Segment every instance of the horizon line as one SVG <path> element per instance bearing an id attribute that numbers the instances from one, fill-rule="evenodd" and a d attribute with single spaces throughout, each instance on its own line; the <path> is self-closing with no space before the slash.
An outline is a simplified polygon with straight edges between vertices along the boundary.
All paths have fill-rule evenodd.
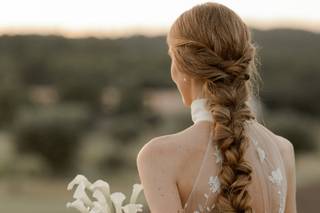
<path id="1" fill-rule="evenodd" d="M 136 26 L 118 27 L 111 29 L 107 30 L 93 29 L 95 28 L 79 29 L 69 29 L 61 27 L 51 27 L 46 26 L 40 27 L 28 26 L 0 27 L 0 36 L 7 35 L 28 35 L 32 34 L 43 35 L 58 35 L 68 38 L 84 38 L 88 37 L 105 38 L 114 38 L 129 37 L 135 35 L 156 36 L 166 35 L 169 29 L 169 26 L 148 26 L 146 25 L 142 26 L 138 25 Z M 245 22 L 249 28 L 260 30 L 287 29 L 302 30 L 318 34 L 320 31 L 320 21 L 317 21 L 279 20 L 275 22 L 271 20 L 264 20 L 250 19 Z"/>

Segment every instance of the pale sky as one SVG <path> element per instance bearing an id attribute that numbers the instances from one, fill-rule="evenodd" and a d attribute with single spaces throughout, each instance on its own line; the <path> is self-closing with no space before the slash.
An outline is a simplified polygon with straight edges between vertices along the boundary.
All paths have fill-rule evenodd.
<path id="1" fill-rule="evenodd" d="M 105 35 L 110 34 L 119 35 L 134 32 L 142 32 L 146 34 L 157 34 L 166 31 L 174 20 L 184 11 L 199 3 L 207 2 L 208 1 L 196 0 L 123 0 L 49 0 L 0 0 L 0 34 L 7 32 L 24 33 L 35 32 L 42 33 L 46 32 L 59 33 L 69 36 L 94 35 Z M 218 2 L 224 4 L 232 9 L 238 14 L 251 26 L 262 28 L 279 27 L 279 26 L 308 29 L 313 31 L 320 32 L 320 0 L 305 0 L 303 1 L 293 0 L 218 0 L 214 2 Z"/>

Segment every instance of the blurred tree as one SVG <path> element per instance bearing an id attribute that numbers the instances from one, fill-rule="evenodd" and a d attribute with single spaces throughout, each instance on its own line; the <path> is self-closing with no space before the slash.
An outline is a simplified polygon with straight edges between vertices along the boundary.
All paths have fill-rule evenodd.
<path id="1" fill-rule="evenodd" d="M 26 100 L 26 91 L 23 90 L 23 83 L 20 78 L 19 73 L 16 72 L 16 65 L 12 58 L 4 56 L 0 56 L 0 127 L 3 128 L 8 129 L 11 127 L 11 123 L 14 118 L 16 111 L 20 104 L 24 103 Z"/>
<path id="2" fill-rule="evenodd" d="M 14 129 L 15 137 L 19 151 L 39 155 L 45 159 L 50 166 L 54 175 L 58 175 L 70 168 L 73 164 L 74 157 L 77 152 L 79 140 L 88 126 L 90 119 L 90 114 L 87 108 L 81 106 L 63 105 L 58 106 L 42 107 L 29 108 L 29 107 L 21 110 L 18 117 L 15 121 Z"/>
<path id="3" fill-rule="evenodd" d="M 298 154 L 305 152 L 315 151 L 317 148 L 317 136 L 316 138 L 317 129 L 320 125 L 320 123 L 315 120 L 289 108 L 290 109 L 283 109 L 275 111 L 268 111 L 266 118 L 267 118 L 266 122 L 268 127 L 276 133 L 286 138 L 294 145 L 295 151 Z"/>
<path id="4" fill-rule="evenodd" d="M 319 58 L 317 53 L 320 48 L 320 34 L 309 32 L 301 30 L 287 29 L 276 29 L 263 31 L 257 30 L 253 30 L 254 39 L 260 47 L 259 52 L 261 60 L 261 67 L 260 71 L 265 85 L 261 91 L 261 95 L 267 107 L 276 110 L 282 108 L 291 108 L 308 115 L 320 117 L 320 85 L 318 82 L 320 78 L 320 66 L 318 62 Z"/>

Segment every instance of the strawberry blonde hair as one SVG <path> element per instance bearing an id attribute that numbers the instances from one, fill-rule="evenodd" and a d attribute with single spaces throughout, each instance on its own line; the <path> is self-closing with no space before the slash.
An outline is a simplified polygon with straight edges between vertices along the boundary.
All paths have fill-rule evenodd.
<path id="1" fill-rule="evenodd" d="M 252 168 L 244 158 L 244 154 L 248 144 L 248 139 L 244 130 L 244 121 L 256 118 L 255 117 L 247 104 L 248 97 L 253 95 L 260 77 L 256 68 L 256 46 L 252 43 L 249 29 L 239 16 L 233 11 L 227 7 L 218 3 L 208 2 L 197 5 L 181 14 L 176 20 L 171 27 L 167 37 L 167 42 L 170 46 L 173 59 L 178 70 L 192 77 L 203 81 L 203 89 L 205 96 L 208 100 L 208 105 L 214 120 L 212 127 L 214 131 L 214 137 L 213 139 L 220 149 L 223 159 L 223 163 L 218 175 L 221 185 L 221 189 L 217 198 L 216 205 L 218 212 L 253 212 L 250 202 L 250 197 L 247 188 L 251 181 Z"/>

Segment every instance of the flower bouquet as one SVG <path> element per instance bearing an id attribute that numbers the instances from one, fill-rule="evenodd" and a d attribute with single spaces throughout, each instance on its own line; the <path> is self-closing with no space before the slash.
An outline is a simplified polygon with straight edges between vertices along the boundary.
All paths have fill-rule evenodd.
<path id="1" fill-rule="evenodd" d="M 143 205 L 136 203 L 138 196 L 143 189 L 142 184 L 134 184 L 132 192 L 129 203 L 123 206 L 122 204 L 126 197 L 123 193 L 119 192 L 114 192 L 110 195 L 110 188 L 108 183 L 102 180 L 98 180 L 92 183 L 83 175 L 78 175 L 68 184 L 67 189 L 71 190 L 77 185 L 73 195 L 74 201 L 66 204 L 67 208 L 74 208 L 83 213 L 131 213 L 142 212 Z M 86 193 L 92 193 L 91 197 Z"/>

